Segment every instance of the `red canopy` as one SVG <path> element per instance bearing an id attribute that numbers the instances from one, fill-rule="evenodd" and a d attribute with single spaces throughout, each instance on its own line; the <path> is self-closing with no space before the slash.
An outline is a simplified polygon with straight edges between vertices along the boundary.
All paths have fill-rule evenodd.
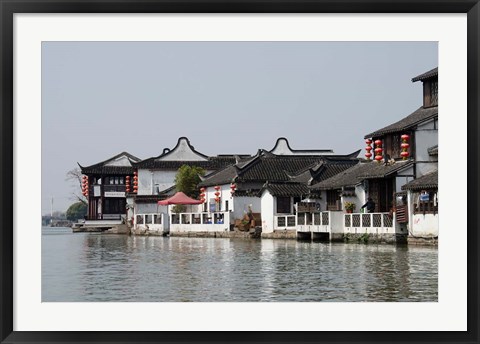
<path id="1" fill-rule="evenodd" d="M 201 204 L 202 202 L 203 201 L 193 199 L 189 197 L 182 192 L 177 192 L 175 195 L 167 199 L 159 201 L 158 202 L 159 205 L 184 204 L 182 205 Z"/>

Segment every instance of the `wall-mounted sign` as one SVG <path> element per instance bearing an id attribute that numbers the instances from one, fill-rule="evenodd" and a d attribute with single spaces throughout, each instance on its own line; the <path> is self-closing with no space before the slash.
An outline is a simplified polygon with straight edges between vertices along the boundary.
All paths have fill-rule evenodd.
<path id="1" fill-rule="evenodd" d="M 101 195 L 101 190 L 100 185 L 95 185 L 94 188 L 94 197 L 100 197 Z"/>
<path id="2" fill-rule="evenodd" d="M 104 195 L 106 197 L 125 197 L 125 192 L 122 192 L 112 191 L 110 192 L 105 192 Z"/>

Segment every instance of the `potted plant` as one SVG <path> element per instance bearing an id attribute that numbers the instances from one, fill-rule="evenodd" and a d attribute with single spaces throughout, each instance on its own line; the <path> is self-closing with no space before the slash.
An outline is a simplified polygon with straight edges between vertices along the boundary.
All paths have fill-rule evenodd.
<path id="1" fill-rule="evenodd" d="M 344 203 L 344 207 L 347 213 L 353 213 L 353 212 L 356 208 L 356 204 L 352 202 L 348 202 L 348 201 Z"/>

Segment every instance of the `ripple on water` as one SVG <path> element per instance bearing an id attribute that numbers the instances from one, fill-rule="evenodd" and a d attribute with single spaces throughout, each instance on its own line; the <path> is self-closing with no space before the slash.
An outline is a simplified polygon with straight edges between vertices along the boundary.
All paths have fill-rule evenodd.
<path id="1" fill-rule="evenodd" d="M 436 248 L 396 246 L 298 242 L 294 240 L 254 240 L 199 238 L 132 237 L 120 235 L 72 234 L 68 232 L 56 235 L 46 234 L 42 236 L 42 301 L 175 301 L 182 302 L 235 301 L 248 302 L 271 301 L 361 301 L 438 301 L 438 257 Z"/>

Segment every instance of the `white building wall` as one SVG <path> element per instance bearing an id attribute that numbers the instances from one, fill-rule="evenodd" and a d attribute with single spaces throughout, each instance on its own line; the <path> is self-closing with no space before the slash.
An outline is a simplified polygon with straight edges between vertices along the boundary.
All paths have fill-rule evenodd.
<path id="1" fill-rule="evenodd" d="M 181 138 L 179 141 L 177 146 L 169 153 L 164 156 L 159 158 L 159 160 L 168 161 L 206 161 L 206 158 L 194 152 L 190 147 L 186 138 Z"/>
<path id="2" fill-rule="evenodd" d="M 330 218 L 329 223 L 330 221 L 330 232 L 333 233 L 344 233 L 344 212 L 340 211 L 330 211 L 329 214 Z"/>
<path id="3" fill-rule="evenodd" d="M 139 183 L 138 192 L 139 195 L 149 195 L 156 194 L 155 186 L 158 184 L 158 188 L 160 192 L 165 190 L 175 185 L 174 181 L 177 173 L 177 171 L 159 170 L 153 170 L 153 176 L 152 174 L 152 170 L 144 169 L 139 169 L 138 172 Z M 206 175 L 214 171 L 208 170 L 206 173 Z"/>
<path id="4" fill-rule="evenodd" d="M 413 221 L 411 228 L 411 236 L 432 237 L 438 237 L 438 226 L 439 222 L 438 217 L 438 213 L 436 214 L 416 214 L 412 215 Z"/>
<path id="5" fill-rule="evenodd" d="M 423 163 L 417 163 L 416 166 L 416 174 L 417 178 L 429 173 L 433 172 L 438 170 L 438 163 L 436 162 L 427 162 Z"/>
<path id="6" fill-rule="evenodd" d="M 413 166 L 410 167 L 401 171 L 397 172 L 396 181 L 396 192 L 400 192 L 402 191 L 401 187 L 414 179 L 414 170 Z"/>
<path id="7" fill-rule="evenodd" d="M 435 126 L 434 120 L 425 123 L 418 126 L 415 132 L 415 148 L 416 154 L 415 159 L 418 161 L 429 161 L 430 159 L 427 149 L 438 144 L 438 130 Z"/>
<path id="8" fill-rule="evenodd" d="M 416 176 L 417 178 L 426 174 L 434 171 L 438 169 L 438 165 L 436 162 L 432 162 L 432 159 L 428 153 L 428 148 L 438 145 L 438 121 L 433 120 L 418 126 L 415 132 L 416 156 L 415 155 L 416 165 Z"/>
<path id="9" fill-rule="evenodd" d="M 327 207 L 327 203 L 326 200 L 327 198 L 326 193 L 327 195 L 326 191 L 321 191 L 320 196 L 321 198 L 316 200 L 316 202 L 320 204 L 320 211 L 326 211 Z"/>
<path id="10" fill-rule="evenodd" d="M 363 184 L 358 184 L 360 185 L 355 186 L 355 196 L 341 196 L 341 203 L 343 211 L 344 209 L 344 203 L 347 202 L 353 202 L 356 206 L 356 210 L 353 212 L 359 212 L 362 205 L 366 203 L 367 197 L 366 191 L 365 190 L 362 185 Z M 323 208 L 321 209 L 325 209 L 327 208 Z"/>
<path id="11" fill-rule="evenodd" d="M 274 220 L 275 204 L 275 200 L 273 196 L 268 192 L 264 191 L 261 197 L 261 206 L 262 228 L 262 233 L 268 233 L 273 232 L 274 228 Z"/>

